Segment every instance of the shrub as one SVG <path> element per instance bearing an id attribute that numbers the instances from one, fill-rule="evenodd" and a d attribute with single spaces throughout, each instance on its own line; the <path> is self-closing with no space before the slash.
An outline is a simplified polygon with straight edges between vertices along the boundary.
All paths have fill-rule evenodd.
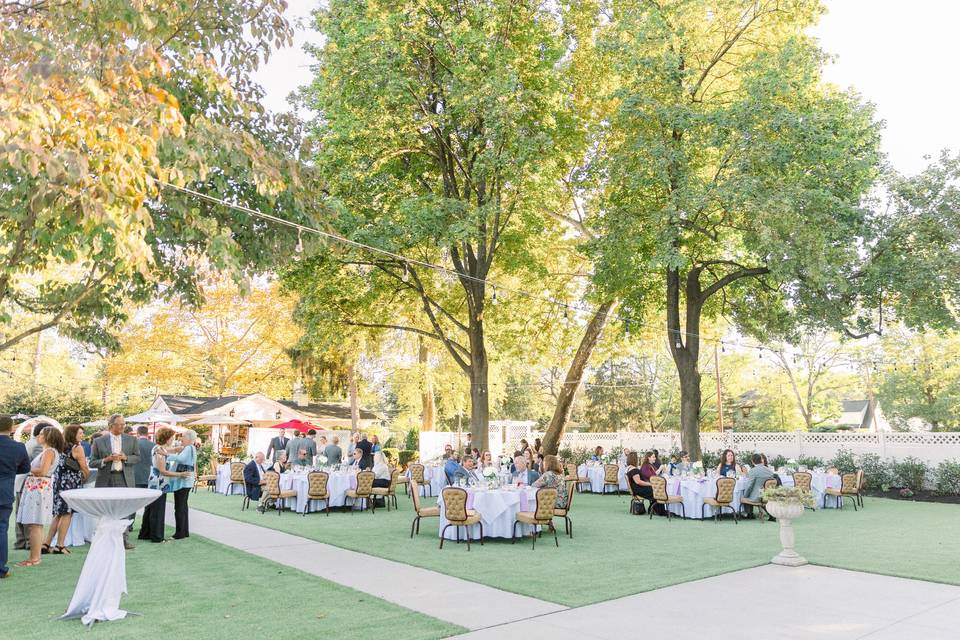
<path id="1" fill-rule="evenodd" d="M 722 452 L 722 451 L 711 452 L 705 451 L 702 452 L 702 461 L 705 470 L 712 468 L 714 468 L 719 465 Z"/>
<path id="2" fill-rule="evenodd" d="M 419 450 L 400 450 L 398 458 L 399 458 L 398 463 L 401 468 L 405 469 L 409 465 L 411 461 L 417 460 L 419 456 Z"/>
<path id="3" fill-rule="evenodd" d="M 387 457 L 388 462 L 393 463 L 397 461 L 399 457 L 399 449 L 391 447 L 385 447 L 381 449 L 382 453 Z"/>
<path id="4" fill-rule="evenodd" d="M 212 444 L 209 443 L 205 444 L 197 450 L 197 473 L 200 475 L 212 474 L 212 469 L 211 464 L 214 456 Z"/>
<path id="5" fill-rule="evenodd" d="M 405 450 L 419 450 L 419 431 L 415 428 L 411 428 L 407 433 L 405 437 Z"/>
<path id="6" fill-rule="evenodd" d="M 854 456 L 852 452 L 846 449 L 841 448 L 837 452 L 834 458 L 829 461 L 827 466 L 832 466 L 837 468 L 840 473 L 852 473 L 856 472 L 858 468 Z"/>
<path id="7" fill-rule="evenodd" d="M 582 447 L 577 448 L 572 450 L 569 457 L 569 460 L 579 466 L 580 465 L 585 463 L 592 455 L 592 451 Z"/>
<path id="8" fill-rule="evenodd" d="M 892 466 L 892 461 L 881 459 L 879 455 L 875 454 L 863 454 L 857 459 L 859 468 L 863 470 L 867 486 L 872 487 L 881 491 L 887 491 L 895 482 Z"/>
<path id="9" fill-rule="evenodd" d="M 566 463 L 572 461 L 573 451 L 569 446 L 564 446 L 558 450 L 558 456 L 562 462 Z"/>
<path id="10" fill-rule="evenodd" d="M 804 455 L 797 458 L 797 462 L 798 466 L 804 466 L 808 469 L 812 469 L 818 467 L 825 467 L 827 466 L 822 458 L 814 456 L 808 456 Z"/>
<path id="11" fill-rule="evenodd" d="M 787 466 L 787 459 L 784 455 L 778 455 L 770 461 L 772 468 L 776 469 Z"/>
<path id="12" fill-rule="evenodd" d="M 946 495 L 960 496 L 960 461 L 956 460 L 951 461 L 947 460 L 940 463 L 936 470 L 936 489 L 939 494 Z"/>
<path id="13" fill-rule="evenodd" d="M 925 484 L 927 476 L 930 470 L 927 464 L 923 461 L 914 457 L 908 457 L 893 464 L 894 486 L 902 488 L 908 488 L 915 492 L 922 490 Z"/>

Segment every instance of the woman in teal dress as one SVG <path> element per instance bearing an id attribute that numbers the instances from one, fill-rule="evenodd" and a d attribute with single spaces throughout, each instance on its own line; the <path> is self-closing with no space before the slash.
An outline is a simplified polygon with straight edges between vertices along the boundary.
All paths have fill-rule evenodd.
<path id="1" fill-rule="evenodd" d="M 197 456 L 195 444 L 197 436 L 196 431 L 186 430 L 181 435 L 182 450 L 178 453 L 167 456 L 167 466 L 170 471 L 181 473 L 185 473 L 185 477 L 174 477 L 169 479 L 169 491 L 173 493 L 176 529 L 173 538 L 178 539 L 189 537 L 188 509 L 188 498 L 195 481 Z"/>

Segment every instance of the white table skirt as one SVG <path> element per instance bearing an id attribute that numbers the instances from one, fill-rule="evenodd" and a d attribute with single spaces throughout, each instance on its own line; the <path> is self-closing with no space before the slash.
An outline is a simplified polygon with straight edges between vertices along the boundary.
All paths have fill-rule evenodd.
<path id="1" fill-rule="evenodd" d="M 75 512 L 72 517 L 70 526 L 65 537 L 65 541 L 62 544 L 55 533 L 50 546 L 61 546 L 74 547 L 83 546 L 92 541 L 97 527 L 98 519 L 90 516 L 81 512 Z M 94 488 L 94 482 L 88 481 L 83 488 Z"/>
<path id="2" fill-rule="evenodd" d="M 245 495 L 245 483 L 231 484 L 230 479 L 231 471 L 229 462 L 218 466 L 217 471 L 215 488 L 216 492 L 226 495 Z"/>
<path id="3" fill-rule="evenodd" d="M 536 489 L 531 487 L 521 489 L 467 490 L 472 497 L 468 499 L 467 508 L 475 510 L 480 514 L 483 527 L 483 536 L 487 538 L 493 537 L 506 538 L 513 538 L 513 530 L 516 514 L 522 510 L 532 511 L 536 509 Z M 480 539 L 480 525 L 472 525 L 460 528 L 460 538 L 464 540 L 467 534 L 472 539 Z M 437 501 L 440 511 L 438 535 L 449 522 L 445 517 L 445 509 L 441 495 Z M 516 535 L 521 536 L 532 532 L 537 528 L 531 525 L 518 525 Z M 453 540 L 457 538 L 456 527 L 449 527 L 444 535 L 445 539 Z"/>
<path id="4" fill-rule="evenodd" d="M 127 591 L 125 568 L 125 553 L 122 534 L 129 525 L 128 516 L 160 497 L 161 491 L 147 489 L 125 488 L 90 488 L 64 491 L 61 495 L 71 508 L 93 518 L 98 518 L 99 522 L 70 603 L 62 618 L 80 618 L 86 626 L 98 621 L 123 619 L 128 613 L 119 608 L 121 598 Z"/>
<path id="5" fill-rule="evenodd" d="M 675 515 L 685 514 L 686 518 L 701 519 L 701 507 L 705 517 L 712 517 L 714 513 L 714 508 L 708 505 L 704 506 L 704 497 L 716 498 L 716 478 L 692 479 L 682 479 L 678 477 L 667 477 L 667 491 L 669 495 L 680 495 L 683 499 L 683 509 L 677 504 L 668 505 L 669 510 Z M 739 511 L 741 499 L 746 482 L 746 478 L 739 478 L 735 487 L 732 507 Z M 729 509 L 723 511 L 729 514 Z"/>
<path id="6" fill-rule="evenodd" d="M 331 507 L 342 507 L 347 505 L 346 491 L 356 486 L 355 478 L 356 474 L 350 471 L 333 471 L 329 473 L 328 485 L 328 491 Z M 280 479 L 280 488 L 284 491 L 292 489 L 297 491 L 297 495 L 294 510 L 299 513 L 303 513 L 307 506 L 309 485 L 307 473 L 283 473 Z M 310 511 L 320 510 L 326 507 L 324 500 L 310 500 Z"/>
<path id="7" fill-rule="evenodd" d="M 589 465 L 583 464 L 578 467 L 578 474 L 582 477 L 586 477 L 590 478 L 590 491 L 597 493 L 603 493 L 605 472 L 603 465 Z M 618 473 L 619 489 L 622 491 L 630 491 L 625 474 L 625 468 L 618 465 Z"/>
<path id="8" fill-rule="evenodd" d="M 425 484 L 419 487 L 421 497 L 425 497 L 429 495 L 434 496 L 439 496 L 441 491 L 447 484 L 446 478 L 442 466 L 424 465 L 424 479 L 429 485 L 429 489 Z M 411 476 L 409 468 L 406 473 L 408 480 Z"/>
<path id="9" fill-rule="evenodd" d="M 812 476 L 811 483 L 811 489 L 815 502 L 816 508 L 836 508 L 836 503 L 834 499 L 827 500 L 825 489 L 830 488 L 840 489 L 841 485 L 841 478 L 839 475 L 822 473 L 810 472 Z M 793 476 L 786 474 L 780 474 L 781 480 L 784 486 L 790 487 L 794 486 Z"/>

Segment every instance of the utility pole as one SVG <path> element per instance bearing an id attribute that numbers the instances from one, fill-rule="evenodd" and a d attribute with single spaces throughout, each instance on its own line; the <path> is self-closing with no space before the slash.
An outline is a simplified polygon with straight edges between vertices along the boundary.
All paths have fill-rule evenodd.
<path id="1" fill-rule="evenodd" d="M 714 348 L 716 381 L 716 394 L 719 430 L 722 434 L 724 430 L 723 410 L 721 390 L 719 359 L 719 354 L 717 345 L 715 343 Z"/>

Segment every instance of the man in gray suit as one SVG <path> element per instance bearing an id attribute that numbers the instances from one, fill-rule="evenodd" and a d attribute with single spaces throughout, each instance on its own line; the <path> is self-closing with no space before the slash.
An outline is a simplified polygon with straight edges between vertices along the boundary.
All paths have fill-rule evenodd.
<path id="1" fill-rule="evenodd" d="M 753 465 L 747 475 L 742 498 L 757 502 L 759 502 L 765 481 L 777 478 L 773 471 L 763 463 L 763 458 L 759 453 L 753 453 L 751 460 Z M 746 504 L 743 506 L 748 514 L 748 518 L 753 518 L 753 506 Z"/>
<path id="2" fill-rule="evenodd" d="M 280 453 L 285 452 L 290 442 L 290 439 L 286 437 L 286 429 L 279 429 L 279 435 L 271 439 L 266 453 L 266 457 L 275 463 L 279 459 Z M 288 454 L 288 460 L 290 459 Z"/>
<path id="3" fill-rule="evenodd" d="M 325 448 L 323 452 L 327 459 L 327 464 L 332 465 L 340 464 L 342 460 L 342 450 L 339 445 L 339 436 L 333 436 L 331 444 L 328 444 Z"/>
<path id="4" fill-rule="evenodd" d="M 293 465 L 301 465 L 305 466 L 313 464 L 313 460 L 316 455 L 316 443 L 313 437 L 316 433 L 313 429 L 307 436 L 300 434 L 289 442 L 287 446 L 287 452 L 288 462 Z"/>
<path id="5" fill-rule="evenodd" d="M 94 484 L 96 488 L 125 487 L 136 487 L 134 469 L 140 460 L 140 448 L 137 439 L 125 434 L 125 420 L 121 414 L 113 414 L 108 421 L 109 433 L 94 440 L 91 454 L 90 467 L 99 470 Z M 127 538 L 128 532 L 123 533 L 125 549 L 133 549 Z M 135 514 L 131 514 L 128 519 L 133 520 Z"/>
<path id="6" fill-rule="evenodd" d="M 134 480 L 136 488 L 147 488 L 151 466 L 152 466 L 151 455 L 154 444 L 148 437 L 149 429 L 147 426 L 143 425 L 137 428 L 137 441 L 140 458 L 137 464 L 134 465 Z"/>

